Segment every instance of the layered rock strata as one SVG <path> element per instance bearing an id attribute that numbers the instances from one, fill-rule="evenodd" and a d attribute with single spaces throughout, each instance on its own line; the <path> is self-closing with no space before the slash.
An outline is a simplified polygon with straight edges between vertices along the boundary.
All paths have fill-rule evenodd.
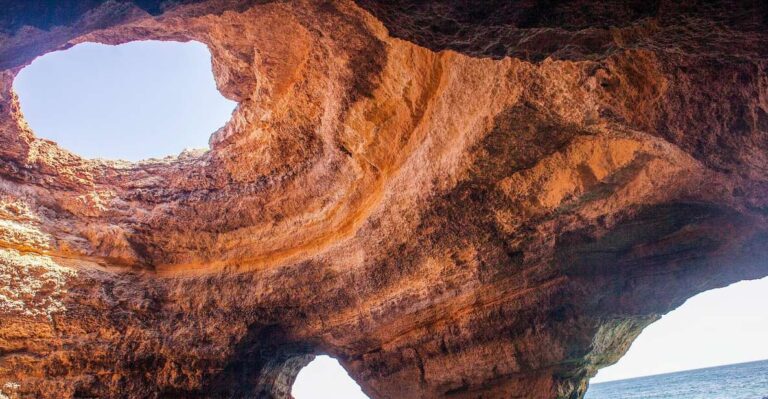
<path id="1" fill-rule="evenodd" d="M 337 357 L 370 398 L 580 398 L 596 370 L 617 361 L 644 327 L 700 291 L 768 275 L 768 5 L 764 2 L 492 1 L 470 6 L 461 1 L 282 1 L 224 0 L 162 2 L 153 0 L 56 2 L 0 2 L 0 184 L 0 398 L 203 398 L 288 397 L 297 372 L 318 353 Z M 136 163 L 84 159 L 34 135 L 25 122 L 12 87 L 14 76 L 37 56 L 82 42 L 121 43 L 136 40 L 200 41 L 209 47 L 219 91 L 239 104 L 229 123 L 211 136 L 211 151 Z"/>

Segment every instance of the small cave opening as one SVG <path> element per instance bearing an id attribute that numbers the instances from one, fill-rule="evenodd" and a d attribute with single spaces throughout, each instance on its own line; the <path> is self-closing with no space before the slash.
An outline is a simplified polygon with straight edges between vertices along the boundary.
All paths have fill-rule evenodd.
<path id="1" fill-rule="evenodd" d="M 211 55 L 206 45 L 198 42 L 153 41 L 149 40 L 110 45 L 87 42 L 40 56 L 18 73 L 13 84 L 24 118 L 36 136 L 56 142 L 59 146 L 83 157 L 133 161 L 176 155 L 187 149 L 207 149 L 210 135 L 228 121 L 237 103 L 226 98 L 218 91 L 212 70 Z"/>
<path id="2" fill-rule="evenodd" d="M 337 360 L 327 355 L 320 355 L 302 369 L 298 374 L 292 387 L 292 396 L 296 399 L 368 399 L 359 386 L 350 376 Z"/>
<path id="3" fill-rule="evenodd" d="M 684 304 L 644 329 L 624 356 L 615 364 L 600 370 L 590 383 L 585 399 L 600 399 L 622 397 L 633 391 L 631 398 L 673 398 L 682 399 L 720 396 L 723 392 L 722 381 L 731 381 L 727 397 L 762 398 L 768 396 L 768 342 L 765 338 L 768 328 L 768 277 L 757 280 L 746 280 L 724 287 L 704 292 L 688 299 Z"/>

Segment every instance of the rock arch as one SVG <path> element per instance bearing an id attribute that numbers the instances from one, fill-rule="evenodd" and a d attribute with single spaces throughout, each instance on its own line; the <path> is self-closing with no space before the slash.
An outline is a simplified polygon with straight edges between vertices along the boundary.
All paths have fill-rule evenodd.
<path id="1" fill-rule="evenodd" d="M 16 3 L 0 21 L 0 367 L 0 391 L 7 397 L 229 397 L 240 395 L 287 397 L 286 386 L 313 353 L 329 353 L 341 361 L 371 398 L 428 397 L 580 397 L 597 368 L 617 360 L 643 327 L 696 292 L 768 274 L 766 99 L 766 8 L 761 2 L 711 3 L 684 7 L 661 1 L 644 8 L 625 2 L 587 2 L 576 12 L 567 4 L 488 6 L 491 14 L 464 9 L 459 2 L 283 2 L 210 0 L 206 1 L 85 1 L 73 9 L 43 1 Z M 197 40 L 210 46 L 219 90 L 241 104 L 229 124 L 215 134 L 209 154 L 133 164 L 84 160 L 34 136 L 23 121 L 10 85 L 16 72 L 37 55 L 83 41 L 114 43 L 140 39 Z M 238 392 L 227 391 L 223 382 L 237 381 Z"/>

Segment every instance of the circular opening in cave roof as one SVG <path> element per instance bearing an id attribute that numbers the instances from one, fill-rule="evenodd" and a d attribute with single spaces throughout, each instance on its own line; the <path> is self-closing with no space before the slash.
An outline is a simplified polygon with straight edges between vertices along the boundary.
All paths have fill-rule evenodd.
<path id="1" fill-rule="evenodd" d="M 236 103 L 223 97 L 216 87 L 211 66 L 211 55 L 206 46 L 198 42 L 138 41 L 114 46 L 94 43 L 79 44 L 66 50 L 45 54 L 20 71 L 14 82 L 14 89 L 18 96 L 25 119 L 37 136 L 54 141 L 66 149 L 87 158 L 119 159 L 132 161 L 176 155 L 186 149 L 207 149 L 210 135 L 229 120 Z"/>

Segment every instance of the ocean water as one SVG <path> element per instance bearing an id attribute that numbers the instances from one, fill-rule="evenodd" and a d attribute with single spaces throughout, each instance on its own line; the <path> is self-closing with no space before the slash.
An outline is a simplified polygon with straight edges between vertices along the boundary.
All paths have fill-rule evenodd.
<path id="1" fill-rule="evenodd" d="M 768 399 L 768 360 L 754 362 L 737 364 L 657 375 L 595 384 L 591 384 L 584 399 Z"/>

